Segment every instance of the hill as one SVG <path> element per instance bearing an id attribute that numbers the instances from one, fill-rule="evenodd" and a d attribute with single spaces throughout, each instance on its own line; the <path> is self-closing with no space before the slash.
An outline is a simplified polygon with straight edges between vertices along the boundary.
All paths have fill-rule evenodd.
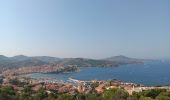
<path id="1" fill-rule="evenodd" d="M 59 60 L 59 58 L 54 57 L 40 56 L 30 57 L 22 55 L 18 55 L 13 57 L 6 57 L 2 55 L 0 55 L 0 69 L 1 71 L 6 69 L 13 68 L 25 67 L 34 66 L 39 66 L 48 64 L 52 64 L 57 63 L 55 62 Z"/>
<path id="2" fill-rule="evenodd" d="M 130 64 L 139 63 L 143 63 L 144 60 L 140 59 L 133 58 L 129 58 L 124 56 L 116 56 L 104 59 L 98 60 L 94 59 L 82 58 L 63 58 L 63 59 L 55 57 L 43 56 L 38 56 L 30 57 L 22 55 L 20 55 L 12 57 L 8 57 L 1 55 L 0 56 L 0 67 L 1 71 L 6 69 L 13 68 L 25 67 L 34 66 L 50 65 L 57 64 L 65 66 L 70 65 L 74 65 L 80 67 L 112 67 L 116 67 L 123 64 Z"/>
<path id="3" fill-rule="evenodd" d="M 135 63 L 142 63 L 147 60 L 143 59 L 131 58 L 121 55 L 119 56 L 115 56 L 103 59 L 104 60 L 109 61 L 113 61 L 121 63 L 128 63 L 126 64 Z"/>
<path id="4" fill-rule="evenodd" d="M 62 59 L 56 63 L 63 65 L 76 65 L 78 67 L 115 67 L 120 65 L 122 63 L 112 61 L 100 60 L 91 59 L 81 58 L 64 58 L 66 59 Z"/>

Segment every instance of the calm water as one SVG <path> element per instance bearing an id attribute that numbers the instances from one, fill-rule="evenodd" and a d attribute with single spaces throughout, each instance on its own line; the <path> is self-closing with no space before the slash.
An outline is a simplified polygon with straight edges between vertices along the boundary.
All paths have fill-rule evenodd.
<path id="1" fill-rule="evenodd" d="M 165 85 L 170 84 L 170 62 L 166 61 L 167 62 L 148 62 L 144 64 L 125 65 L 123 65 L 119 67 L 113 68 L 115 67 L 110 67 L 104 68 L 96 67 L 80 68 L 80 70 L 79 72 L 67 73 L 51 73 L 45 74 L 37 73 L 31 74 L 31 77 L 34 78 L 46 78 L 44 77 L 51 78 L 55 78 L 57 79 L 66 81 L 67 79 L 71 77 L 75 79 L 82 80 L 92 80 L 96 79 L 99 80 L 103 80 L 116 79 L 128 82 L 140 83 L 146 85 Z"/>

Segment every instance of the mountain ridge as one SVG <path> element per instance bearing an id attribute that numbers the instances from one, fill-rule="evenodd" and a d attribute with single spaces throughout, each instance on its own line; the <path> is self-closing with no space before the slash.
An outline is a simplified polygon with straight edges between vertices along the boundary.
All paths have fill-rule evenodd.
<path id="1" fill-rule="evenodd" d="M 125 56 L 119 55 L 121 56 L 115 56 L 103 59 L 99 59 L 81 58 L 62 58 L 46 56 L 33 56 L 31 57 L 23 55 L 19 55 L 11 57 L 7 57 L 2 55 L 0 55 L 0 69 L 14 68 L 25 67 L 34 66 L 51 65 L 57 64 L 65 66 L 70 65 L 75 65 L 79 67 L 116 67 L 123 64 L 130 64 L 143 63 L 143 61 L 142 59 L 130 58 Z"/>
<path id="2" fill-rule="evenodd" d="M 104 60 L 111 61 L 115 61 L 125 63 L 129 63 L 138 62 L 142 62 L 146 60 L 147 59 L 143 59 L 131 58 L 121 55 L 117 56 L 114 56 L 103 59 Z"/>

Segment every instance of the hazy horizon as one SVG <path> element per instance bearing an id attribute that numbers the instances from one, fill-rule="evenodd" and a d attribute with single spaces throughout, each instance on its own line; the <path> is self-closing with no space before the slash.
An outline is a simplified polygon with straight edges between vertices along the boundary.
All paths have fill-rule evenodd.
<path id="1" fill-rule="evenodd" d="M 159 59 L 163 59 L 170 58 L 170 0 L 145 0 L 139 1 L 133 0 L 129 1 L 123 0 L 124 1 L 114 0 L 100 0 L 102 1 L 95 0 L 91 1 L 91 0 L 82 1 L 76 0 L 52 0 L 48 1 L 44 0 L 30 0 L 26 1 L 20 0 L 2 0 L 0 3 L 0 14 L 1 12 L 0 21 L 0 55 L 11 56 L 19 55 L 34 56 L 48 56 L 66 58 L 75 58 L 79 57 L 88 58 L 93 58 L 97 59 L 120 55 L 124 55 L 128 57 L 138 58 Z"/>
<path id="2" fill-rule="evenodd" d="M 46 57 L 47 56 L 47 57 L 65 58 L 65 57 L 58 57 L 58 56 L 48 56 L 48 55 L 31 55 L 31 56 L 28 55 L 24 55 L 24 54 L 13 55 L 13 56 L 6 56 L 6 55 L 3 55 L 1 54 L 0 56 L 5 56 L 5 57 L 15 57 L 15 56 L 39 57 L 40 56 L 41 57 L 42 56 L 42 57 L 45 56 Z M 109 57 L 124 56 L 125 57 L 133 58 L 133 57 L 130 57 L 125 55 L 112 55 L 107 57 L 99 58 L 98 59 L 105 59 L 105 58 L 109 58 Z M 68 58 L 86 58 L 86 57 L 68 57 Z M 95 59 L 95 58 L 91 58 L 91 59 Z M 67 57 L 66 58 L 67 58 Z"/>

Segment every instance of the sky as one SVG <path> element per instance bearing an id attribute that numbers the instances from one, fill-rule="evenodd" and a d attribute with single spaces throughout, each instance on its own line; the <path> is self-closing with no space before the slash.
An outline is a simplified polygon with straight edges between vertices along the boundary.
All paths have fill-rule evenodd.
<path id="1" fill-rule="evenodd" d="M 12 56 L 21 54 L 29 56 L 42 56 L 67 57 L 74 57 L 97 58 L 102 58 L 119 55 L 125 55 L 130 57 L 145 58 L 170 58 L 170 0 L 1 0 L 0 3 L 0 55 Z"/>

